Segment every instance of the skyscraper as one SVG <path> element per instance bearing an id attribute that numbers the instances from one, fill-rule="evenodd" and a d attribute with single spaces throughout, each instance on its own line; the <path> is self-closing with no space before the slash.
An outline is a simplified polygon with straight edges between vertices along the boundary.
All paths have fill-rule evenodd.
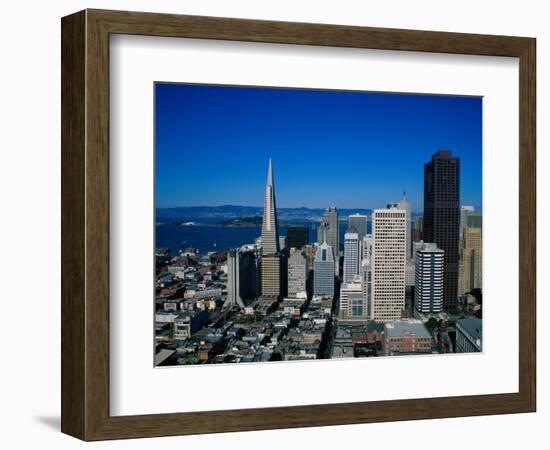
<path id="1" fill-rule="evenodd" d="M 357 233 L 360 241 L 362 241 L 363 237 L 367 234 L 367 226 L 368 218 L 366 215 L 356 214 L 352 214 L 348 216 L 348 223 L 347 232 L 353 232 Z"/>
<path id="2" fill-rule="evenodd" d="M 425 314 L 441 312 L 443 297 L 443 283 L 444 251 L 438 248 L 436 244 L 432 243 L 424 243 L 422 247 L 417 250 L 415 258 L 416 263 L 415 278 L 415 299 L 414 306 L 417 311 Z"/>
<path id="3" fill-rule="evenodd" d="M 281 263 L 281 258 L 279 254 L 272 254 L 268 255 L 263 255 L 261 262 L 261 287 L 262 285 L 261 293 L 262 297 L 279 297 L 282 295 L 281 288 L 282 284 L 281 275 L 282 270 Z"/>
<path id="4" fill-rule="evenodd" d="M 359 235 L 355 232 L 349 232 L 345 234 L 344 243 L 344 252 L 343 275 L 343 283 L 351 283 L 355 275 L 359 275 L 360 253 L 360 246 Z"/>
<path id="5" fill-rule="evenodd" d="M 468 293 L 474 289 L 482 287 L 482 230 L 478 227 L 464 227 L 460 248 L 459 275 L 459 294 L 462 295 Z"/>
<path id="6" fill-rule="evenodd" d="M 364 310 L 365 316 L 369 319 L 373 319 L 373 311 L 372 272 L 374 241 L 371 234 L 368 234 L 363 237 L 362 248 L 361 275 L 361 285 L 363 300 L 365 311 Z"/>
<path id="7" fill-rule="evenodd" d="M 332 248 L 325 242 L 317 247 L 314 265 L 314 295 L 334 297 L 335 281 L 335 276 L 334 261 Z"/>
<path id="8" fill-rule="evenodd" d="M 398 208 L 406 211 L 406 259 L 409 260 L 412 258 L 412 253 L 411 230 L 411 211 L 410 204 L 407 199 L 404 190 L 403 197 L 398 204 Z"/>
<path id="9" fill-rule="evenodd" d="M 261 272 L 261 284 L 262 288 L 261 293 L 263 297 L 279 297 L 282 293 L 282 273 L 280 249 L 276 211 L 275 191 L 273 179 L 272 162 L 270 157 L 269 161 L 265 195 L 264 212 L 262 226 L 261 245 L 262 249 Z"/>
<path id="10" fill-rule="evenodd" d="M 381 321 L 389 321 L 399 319 L 405 304 L 405 268 L 406 218 L 406 211 L 393 207 L 386 209 L 377 209 L 373 211 L 372 226 L 373 239 L 374 243 L 372 256 L 373 264 L 372 288 L 373 292 L 373 308 L 372 315 L 374 320 Z"/>
<path id="11" fill-rule="evenodd" d="M 458 283 L 458 262 L 460 223 L 460 206 L 459 202 L 460 190 L 460 161 L 458 157 L 453 157 L 450 151 L 441 151 L 435 153 L 430 160 L 424 167 L 424 207 L 423 230 L 423 241 L 434 243 L 445 253 L 444 270 L 443 307 L 444 311 L 454 311 L 457 305 Z"/>
<path id="12" fill-rule="evenodd" d="M 322 223 L 318 231 L 318 240 L 319 244 L 326 242 L 331 248 L 333 252 L 335 268 L 335 273 L 338 273 L 339 265 L 339 222 L 337 208 L 334 206 L 325 209 L 323 216 Z"/>
<path id="13" fill-rule="evenodd" d="M 257 273 L 256 258 L 253 250 L 239 249 L 228 251 L 227 260 L 227 270 L 228 274 L 227 289 L 227 300 L 224 306 L 237 306 L 244 308 L 248 302 L 256 296 L 257 292 Z"/>
<path id="14" fill-rule="evenodd" d="M 263 253 L 263 255 L 276 254 L 280 251 L 279 243 L 278 226 L 276 212 L 275 189 L 273 180 L 272 163 L 271 158 L 269 158 L 268 171 L 265 194 L 264 209 L 262 227 L 261 242 Z"/>
<path id="15" fill-rule="evenodd" d="M 306 293 L 307 270 L 306 265 L 306 259 L 300 250 L 294 250 L 291 254 L 288 260 L 288 297 L 294 298 L 301 293 Z"/>
<path id="16" fill-rule="evenodd" d="M 463 234 L 463 229 L 467 226 L 467 218 L 469 213 L 475 211 L 474 206 L 468 205 L 464 205 L 460 207 L 460 233 L 459 238 L 461 241 Z"/>
<path id="17" fill-rule="evenodd" d="M 286 239 L 288 248 L 293 248 L 300 249 L 309 243 L 309 228 L 306 226 L 288 226 L 287 229 Z"/>

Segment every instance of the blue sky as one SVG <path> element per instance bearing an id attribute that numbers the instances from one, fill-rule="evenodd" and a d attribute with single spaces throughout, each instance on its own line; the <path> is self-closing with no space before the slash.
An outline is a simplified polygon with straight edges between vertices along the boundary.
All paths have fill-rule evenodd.
<path id="1" fill-rule="evenodd" d="M 268 157 L 272 157 L 278 207 L 301 207 L 322 208 L 332 204 L 342 208 L 375 208 L 400 199 L 405 189 L 414 212 L 423 212 L 423 166 L 438 149 L 448 149 L 461 160 L 461 204 L 472 204 L 481 210 L 482 194 L 482 99 L 478 97 L 381 93 L 157 83 L 155 87 L 156 108 L 155 112 L 156 188 L 158 207 L 236 205 L 263 206 Z"/>

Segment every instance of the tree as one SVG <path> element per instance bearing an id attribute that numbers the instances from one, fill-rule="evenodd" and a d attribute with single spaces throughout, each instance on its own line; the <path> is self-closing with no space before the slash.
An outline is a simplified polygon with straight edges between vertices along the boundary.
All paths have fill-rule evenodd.
<path id="1" fill-rule="evenodd" d="M 426 322 L 425 326 L 431 334 L 437 327 L 438 329 L 439 324 L 437 319 L 433 317 L 432 317 Z"/>

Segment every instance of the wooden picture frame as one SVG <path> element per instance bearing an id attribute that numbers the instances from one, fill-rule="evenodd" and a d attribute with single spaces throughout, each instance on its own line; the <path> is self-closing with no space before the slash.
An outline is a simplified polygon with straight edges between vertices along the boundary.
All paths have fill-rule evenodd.
<path id="1" fill-rule="evenodd" d="M 85 10 L 63 18 L 61 26 L 62 34 L 62 408 L 61 427 L 63 432 L 84 440 L 95 440 L 302 427 L 525 412 L 536 411 L 536 186 L 535 64 L 536 42 L 534 38 L 498 36 L 344 26 L 99 10 Z M 253 409 L 132 416 L 109 416 L 109 35 L 118 33 L 140 35 L 375 49 L 513 57 L 519 57 L 520 100 L 518 107 L 520 122 L 519 156 L 520 160 L 519 225 L 520 258 L 519 265 L 519 393 L 280 407 Z"/>

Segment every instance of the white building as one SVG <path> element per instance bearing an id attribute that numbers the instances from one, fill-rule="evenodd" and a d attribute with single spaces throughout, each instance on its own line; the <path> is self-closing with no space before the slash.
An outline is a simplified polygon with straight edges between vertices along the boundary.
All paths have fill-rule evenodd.
<path id="1" fill-rule="evenodd" d="M 363 296 L 361 278 L 359 275 L 355 275 L 351 283 L 343 283 L 340 290 L 340 309 L 339 314 L 341 319 L 366 319 L 366 309 L 365 300 Z"/>
<path id="2" fill-rule="evenodd" d="M 359 234 L 355 232 L 345 233 L 344 240 L 344 252 L 343 275 L 343 283 L 351 283 L 354 277 L 359 274 L 360 253 L 359 238 Z"/>
<path id="3" fill-rule="evenodd" d="M 301 251 L 294 250 L 290 256 L 288 262 L 288 297 L 295 298 L 306 293 L 306 281 L 307 277 L 306 266 L 306 260 Z"/>
<path id="4" fill-rule="evenodd" d="M 373 211 L 372 230 L 374 244 L 372 257 L 373 263 L 372 285 L 373 293 L 372 316 L 375 321 L 392 321 L 400 318 L 405 305 L 405 272 L 406 250 L 406 211 L 392 206 L 385 209 L 377 209 Z"/>
<path id="5" fill-rule="evenodd" d="M 415 289 L 415 309 L 419 312 L 425 314 L 439 313 L 442 309 L 443 295 L 444 269 L 444 251 L 438 248 L 436 244 L 432 243 L 426 243 L 416 252 Z"/>
<path id="6" fill-rule="evenodd" d="M 416 282 L 416 265 L 414 260 L 409 260 L 406 262 L 405 273 L 405 283 L 406 287 L 411 287 L 415 286 Z"/>
<path id="7" fill-rule="evenodd" d="M 314 295 L 334 297 L 335 285 L 335 268 L 334 270 L 335 262 L 331 246 L 325 242 L 316 248 L 316 254 L 314 264 Z"/>

